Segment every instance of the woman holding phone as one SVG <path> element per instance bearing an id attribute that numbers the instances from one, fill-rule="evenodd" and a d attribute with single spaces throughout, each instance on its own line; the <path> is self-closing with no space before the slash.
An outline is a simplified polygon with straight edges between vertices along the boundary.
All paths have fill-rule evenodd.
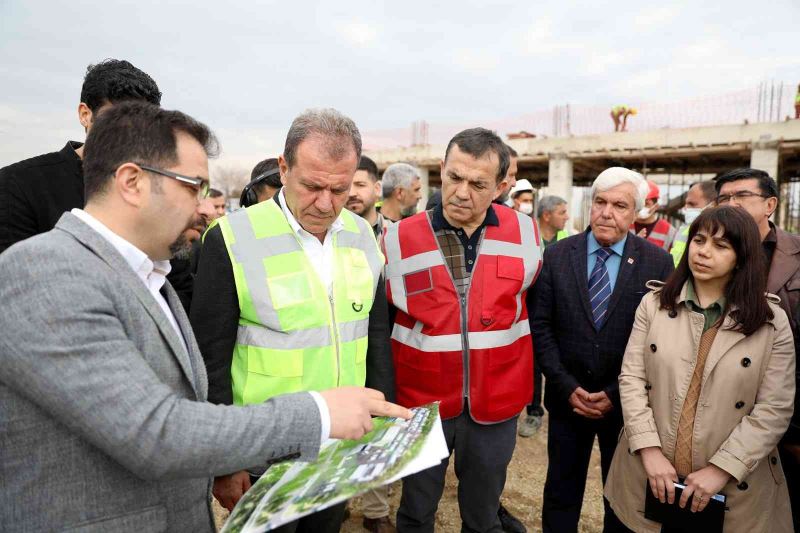
<path id="1" fill-rule="evenodd" d="M 733 206 L 706 209 L 690 226 L 687 251 L 667 283 L 651 282 L 648 286 L 654 290 L 642 299 L 624 357 L 619 382 L 624 426 L 604 490 L 616 515 L 631 530 L 660 532 L 663 525 L 644 517 L 646 489 L 660 501 L 702 512 L 716 493 L 727 496 L 724 532 L 792 532 L 792 521 L 788 494 L 776 445 L 790 424 L 795 390 L 795 354 L 791 329 L 784 311 L 777 305 L 777 297 L 766 294 L 766 264 L 756 224 L 746 212 Z M 687 486 L 676 499 L 674 483 L 680 481 Z"/>

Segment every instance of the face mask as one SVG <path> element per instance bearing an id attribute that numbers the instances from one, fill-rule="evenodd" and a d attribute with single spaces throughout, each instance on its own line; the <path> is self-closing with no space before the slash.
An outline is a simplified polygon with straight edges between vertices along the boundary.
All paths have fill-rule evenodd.
<path id="1" fill-rule="evenodd" d="M 686 224 L 691 224 L 699 215 L 703 210 L 703 208 L 691 208 L 685 207 L 681 209 L 681 211 L 684 217 Z"/>
<path id="2" fill-rule="evenodd" d="M 645 207 L 642 208 L 642 209 L 638 211 L 637 216 L 640 219 L 645 219 L 649 217 L 652 213 L 651 212 L 651 208 Z M 653 206 L 654 210 L 657 206 Z"/>
<path id="3" fill-rule="evenodd" d="M 519 206 L 519 212 L 520 212 L 527 215 L 531 215 L 533 211 L 533 205 L 530 203 L 521 203 Z"/>

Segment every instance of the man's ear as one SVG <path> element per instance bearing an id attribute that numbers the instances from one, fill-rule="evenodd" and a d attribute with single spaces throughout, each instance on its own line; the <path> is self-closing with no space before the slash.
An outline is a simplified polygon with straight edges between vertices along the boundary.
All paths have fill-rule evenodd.
<path id="1" fill-rule="evenodd" d="M 775 197 L 770 197 L 766 199 L 768 214 L 768 216 L 772 216 L 777 208 L 778 204 L 778 199 Z"/>
<path id="2" fill-rule="evenodd" d="M 380 180 L 376 180 L 374 184 L 374 191 L 378 198 L 382 198 L 382 184 Z"/>
<path id="3" fill-rule="evenodd" d="M 149 179 L 145 179 L 145 173 L 139 166 L 132 163 L 126 163 L 118 167 L 109 185 L 109 192 L 122 198 L 125 203 L 137 207 L 142 206 L 145 202 L 151 188 L 152 184 Z"/>
<path id="4" fill-rule="evenodd" d="M 505 193 L 509 186 L 509 182 L 508 182 L 507 178 L 503 178 L 497 186 L 495 191 L 494 198 L 495 200 L 501 196 Z"/>
<path id="5" fill-rule="evenodd" d="M 285 187 L 287 178 L 288 168 L 288 164 L 282 153 L 278 158 L 278 161 L 280 173 L 281 182 Z"/>
<path id="6" fill-rule="evenodd" d="M 93 113 L 86 103 L 81 102 L 77 108 L 79 121 L 81 125 L 87 133 L 92 124 L 93 120 Z"/>

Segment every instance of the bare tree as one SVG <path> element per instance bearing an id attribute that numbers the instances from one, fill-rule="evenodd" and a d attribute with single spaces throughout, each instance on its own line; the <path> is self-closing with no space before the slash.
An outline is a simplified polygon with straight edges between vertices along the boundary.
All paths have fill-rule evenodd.
<path id="1" fill-rule="evenodd" d="M 211 170 L 211 181 L 212 187 L 217 189 L 224 193 L 226 198 L 237 198 L 245 185 L 249 182 L 250 175 L 250 171 L 239 165 L 229 164 L 215 165 Z"/>

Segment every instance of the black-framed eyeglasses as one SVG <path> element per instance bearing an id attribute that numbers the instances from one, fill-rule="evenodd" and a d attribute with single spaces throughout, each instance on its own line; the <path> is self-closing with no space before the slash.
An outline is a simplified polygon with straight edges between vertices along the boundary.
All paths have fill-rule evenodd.
<path id="1" fill-rule="evenodd" d="M 769 195 L 762 194 L 751 191 L 739 191 L 732 194 L 719 195 L 716 200 L 716 205 L 722 205 L 728 203 L 731 199 L 735 199 L 737 202 L 741 202 L 747 199 L 752 197 L 769 198 Z"/>
<path id="2" fill-rule="evenodd" d="M 191 186 L 197 190 L 197 195 L 199 199 L 203 199 L 207 197 L 209 193 L 210 187 L 209 181 L 199 177 L 191 177 L 175 173 L 171 171 L 139 163 L 134 163 L 144 170 L 171 178 Z"/>

